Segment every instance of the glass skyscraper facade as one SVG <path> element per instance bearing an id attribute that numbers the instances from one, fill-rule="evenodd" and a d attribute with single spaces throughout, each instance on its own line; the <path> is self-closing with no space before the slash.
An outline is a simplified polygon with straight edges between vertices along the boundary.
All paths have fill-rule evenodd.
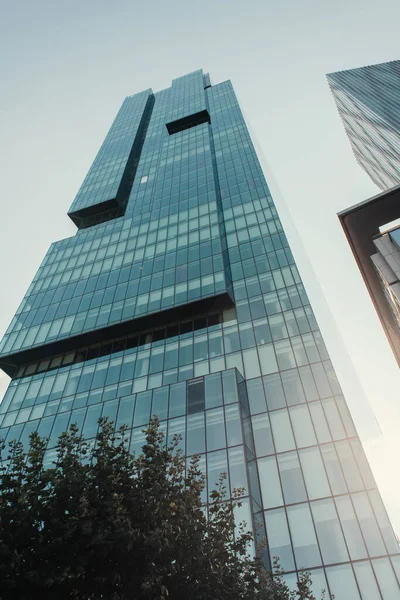
<path id="1" fill-rule="evenodd" d="M 267 538 L 266 563 L 278 555 L 292 585 L 300 568 L 310 568 L 316 589 L 326 588 L 340 600 L 393 600 L 400 597 L 400 561 L 399 548 L 312 311 L 230 81 L 211 86 L 209 75 L 196 71 L 173 81 L 171 87 L 156 93 L 148 89 L 125 100 L 68 213 L 78 228 L 75 236 L 52 243 L 0 346 L 0 366 L 13 378 L 0 407 L 0 438 L 27 440 L 32 430 L 50 438 L 46 461 L 53 461 L 55 439 L 75 421 L 89 440 L 95 436 L 100 415 L 129 426 L 131 450 L 139 451 L 143 442 L 142 429 L 156 413 L 167 436 L 182 434 L 182 448 L 188 457 L 198 452 L 209 483 L 203 501 L 222 471 L 228 474 L 228 491 L 243 486 L 247 492 L 239 515 Z"/>
<path id="2" fill-rule="evenodd" d="M 383 191 L 400 184 L 400 60 L 327 74 L 327 78 L 340 115 L 357 161 L 379 188 Z"/>

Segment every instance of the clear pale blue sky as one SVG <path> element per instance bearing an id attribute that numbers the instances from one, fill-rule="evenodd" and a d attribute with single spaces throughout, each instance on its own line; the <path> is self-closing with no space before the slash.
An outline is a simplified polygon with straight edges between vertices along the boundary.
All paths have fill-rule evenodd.
<path id="1" fill-rule="evenodd" d="M 138 3 L 133 0 L 70 0 L 66 2 L 20 0 L 14 3 L 0 0 L 0 162 L 1 184 L 0 252 L 1 257 L 0 334 L 4 333 L 50 242 L 73 234 L 75 229 L 65 214 L 124 96 L 152 86 L 155 91 L 170 85 L 171 79 L 201 67 L 210 73 L 214 83 L 231 78 L 260 152 L 268 162 L 266 173 L 333 360 L 396 530 L 400 532 L 400 486 L 396 484 L 400 411 L 400 376 L 337 220 L 336 211 L 376 194 L 378 190 L 355 163 L 325 79 L 325 73 L 399 58 L 400 1 L 396 0 L 341 0 L 326 2 L 319 0 L 206 0 L 199 2 L 176 0 Z M 7 378 L 0 378 L 0 394 Z"/>

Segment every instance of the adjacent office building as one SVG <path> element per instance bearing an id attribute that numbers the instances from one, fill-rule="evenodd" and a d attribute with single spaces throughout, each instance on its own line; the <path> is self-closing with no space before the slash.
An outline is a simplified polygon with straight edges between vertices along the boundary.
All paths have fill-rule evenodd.
<path id="1" fill-rule="evenodd" d="M 400 233 L 398 221 L 400 217 L 400 185 L 345 210 L 340 212 L 338 216 L 378 315 L 397 362 L 400 366 Z"/>
<path id="2" fill-rule="evenodd" d="M 338 109 L 353 150 L 356 160 L 380 189 L 384 190 L 400 184 L 400 60 L 358 68 L 328 74 L 327 78 Z"/>
<path id="3" fill-rule="evenodd" d="M 13 378 L 0 408 L 0 436 L 26 443 L 32 430 L 50 438 L 46 460 L 53 460 L 55 439 L 75 421 L 89 440 L 95 436 L 101 414 L 129 427 L 131 450 L 140 451 L 144 427 L 152 414 L 157 414 L 167 437 L 179 432 L 186 456 L 199 452 L 208 483 L 204 501 L 222 471 L 227 472 L 230 489 L 243 486 L 247 490 L 240 516 L 250 524 L 263 523 L 256 533 L 267 538 L 266 562 L 278 555 L 291 583 L 295 582 L 297 569 L 310 568 L 316 589 L 325 588 L 339 600 L 393 600 L 400 597 L 400 561 L 399 548 L 319 330 L 230 81 L 211 86 L 209 76 L 197 71 L 174 80 L 170 88 L 154 93 L 150 89 L 126 98 L 68 213 L 78 228 L 75 236 L 52 243 L 0 345 L 0 366 Z"/>

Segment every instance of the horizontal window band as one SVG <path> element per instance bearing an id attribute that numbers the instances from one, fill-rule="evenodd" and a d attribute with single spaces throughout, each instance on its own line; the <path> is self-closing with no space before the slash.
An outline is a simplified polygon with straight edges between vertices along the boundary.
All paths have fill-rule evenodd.
<path id="1" fill-rule="evenodd" d="M 206 123 L 211 123 L 210 116 L 208 110 L 204 109 L 204 110 L 198 112 L 168 123 L 166 125 L 169 135 L 175 134 L 198 125 Z"/>
<path id="2" fill-rule="evenodd" d="M 234 306 L 232 298 L 228 292 L 224 292 L 215 296 L 204 298 L 191 303 L 174 307 L 160 312 L 147 315 L 128 321 L 120 322 L 101 329 L 92 330 L 75 336 L 55 341 L 42 346 L 30 348 L 17 353 L 0 357 L 0 367 L 8 376 L 13 377 L 20 366 L 40 360 L 78 350 L 84 347 L 100 344 L 104 344 L 117 338 L 142 333 L 150 329 L 154 329 L 168 326 L 174 323 L 181 322 L 189 319 L 230 308 Z"/>
<path id="3" fill-rule="evenodd" d="M 204 314 L 197 314 L 189 320 L 181 320 L 167 325 L 163 327 L 151 328 L 144 331 L 126 335 L 92 345 L 87 346 L 62 354 L 53 355 L 45 359 L 22 365 L 14 376 L 14 380 L 65 367 L 121 352 L 134 348 L 139 348 L 153 343 L 166 342 L 170 339 L 199 331 L 204 331 L 214 326 L 236 320 L 236 311 L 230 307 L 229 309 L 212 310 Z"/>

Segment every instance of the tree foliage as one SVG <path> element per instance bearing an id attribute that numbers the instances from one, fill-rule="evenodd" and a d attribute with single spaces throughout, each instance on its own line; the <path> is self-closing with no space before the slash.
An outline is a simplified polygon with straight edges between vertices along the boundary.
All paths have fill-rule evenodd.
<path id="1" fill-rule="evenodd" d="M 310 591 L 309 574 L 301 574 L 297 592 L 290 592 L 279 571 L 274 579 L 265 572 L 259 560 L 249 557 L 247 549 L 252 536 L 243 523 L 234 537 L 234 507 L 240 502 L 241 490 L 236 491 L 233 501 L 226 502 L 223 475 L 213 493 L 206 518 L 200 495 L 205 485 L 197 457 L 187 467 L 185 458 L 177 448 L 179 439 L 167 446 L 155 418 L 148 428 L 142 454 L 136 457 L 129 453 L 124 429 L 114 432 L 113 424 L 105 420 L 101 421 L 95 445 L 85 442 L 74 425 L 59 437 L 56 458 L 52 468 L 43 467 L 47 441 L 33 432 L 28 451 L 24 452 L 22 445 L 15 442 L 2 446 L 3 465 L 0 475 L 0 600 L 20 598 L 29 599 L 130 600 L 316 600 Z"/>

